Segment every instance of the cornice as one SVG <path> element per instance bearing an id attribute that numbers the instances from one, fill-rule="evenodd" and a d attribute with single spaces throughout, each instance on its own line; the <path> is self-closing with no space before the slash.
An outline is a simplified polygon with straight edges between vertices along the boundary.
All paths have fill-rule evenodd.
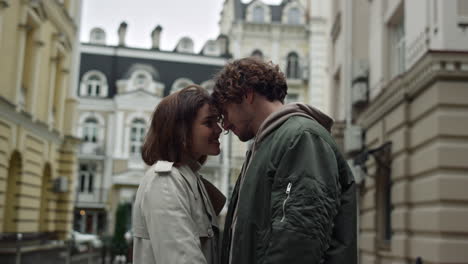
<path id="1" fill-rule="evenodd" d="M 410 102 L 429 87 L 433 83 L 439 80 L 468 81 L 468 52 L 446 51 L 433 51 L 427 53 L 412 67 L 407 71 L 393 80 L 385 87 L 383 87 L 382 92 L 378 95 L 358 117 L 358 122 L 366 128 L 370 127 L 395 108 L 402 103 L 406 101 Z"/>
<path id="2" fill-rule="evenodd" d="M 59 133 L 54 130 L 50 130 L 47 124 L 39 121 L 33 121 L 30 116 L 26 112 L 22 111 L 20 112 L 16 111 L 15 106 L 10 102 L 4 98 L 0 96 L 0 117 L 14 124 L 19 125 L 23 127 L 37 135 L 49 141 L 57 144 L 61 144 L 62 140 Z"/>
<path id="3" fill-rule="evenodd" d="M 72 43 L 75 38 L 75 32 L 77 31 L 77 27 L 72 18 L 68 14 L 64 7 L 56 1 L 41 1 L 48 18 L 52 23 L 57 28 L 59 32 L 63 32 L 66 36 L 68 42 Z"/>

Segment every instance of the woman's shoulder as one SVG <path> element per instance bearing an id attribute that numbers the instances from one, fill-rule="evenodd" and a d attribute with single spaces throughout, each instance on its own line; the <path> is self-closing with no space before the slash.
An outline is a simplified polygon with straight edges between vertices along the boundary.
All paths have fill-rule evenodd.
<path id="1" fill-rule="evenodd" d="M 163 182 L 166 187 L 171 186 L 175 187 L 180 188 L 188 184 L 191 188 L 191 181 L 192 176 L 188 174 L 193 174 L 190 169 L 186 166 L 167 161 L 158 161 L 150 167 L 145 173 L 146 183 L 155 186 L 157 189 Z"/>

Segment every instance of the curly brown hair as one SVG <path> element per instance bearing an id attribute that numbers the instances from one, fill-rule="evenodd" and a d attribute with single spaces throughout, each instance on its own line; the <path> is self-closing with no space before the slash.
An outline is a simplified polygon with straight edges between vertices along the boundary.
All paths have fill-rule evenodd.
<path id="1" fill-rule="evenodd" d="M 231 61 L 214 77 L 215 85 L 213 90 L 212 97 L 216 107 L 221 110 L 223 104 L 232 102 L 235 103 L 241 103 L 248 90 L 252 90 L 264 96 L 270 101 L 279 101 L 283 103 L 284 99 L 287 94 L 287 85 L 285 75 L 280 71 L 279 66 L 269 62 L 265 62 L 252 57 Z"/>

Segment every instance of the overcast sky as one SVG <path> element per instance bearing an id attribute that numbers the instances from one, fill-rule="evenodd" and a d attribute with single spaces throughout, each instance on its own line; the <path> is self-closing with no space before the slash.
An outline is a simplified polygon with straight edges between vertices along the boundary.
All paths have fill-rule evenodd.
<path id="1" fill-rule="evenodd" d="M 218 24 L 222 7 L 224 0 L 83 0 L 81 27 L 80 38 L 82 42 L 88 42 L 90 30 L 95 27 L 100 27 L 104 29 L 106 33 L 108 45 L 116 45 L 118 40 L 117 31 L 119 24 L 123 21 L 128 23 L 126 39 L 126 45 L 132 47 L 151 48 L 151 43 L 150 33 L 158 24 L 162 26 L 161 40 L 160 46 L 162 50 L 173 50 L 179 39 L 185 36 L 192 38 L 195 46 L 195 52 L 199 51 L 208 39 L 215 39 L 219 33 L 219 28 Z M 271 4 L 278 4 L 282 0 L 264 0 L 264 2 Z M 250 2 L 250 0 L 244 0 L 241 2 Z"/>

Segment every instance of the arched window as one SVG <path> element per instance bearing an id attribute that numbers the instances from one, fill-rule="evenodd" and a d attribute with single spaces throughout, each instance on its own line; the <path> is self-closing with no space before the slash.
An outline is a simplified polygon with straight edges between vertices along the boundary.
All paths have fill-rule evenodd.
<path id="1" fill-rule="evenodd" d="M 299 79 L 300 75 L 299 74 L 299 58 L 297 54 L 298 53 L 292 52 L 288 54 L 287 59 L 287 78 L 294 79 Z"/>
<path id="2" fill-rule="evenodd" d="M 90 42 L 94 44 L 98 44 L 105 45 L 106 43 L 106 35 L 104 30 L 100 28 L 93 28 L 90 33 Z"/>
<path id="3" fill-rule="evenodd" d="M 259 50 L 257 49 L 253 51 L 251 55 L 251 56 L 261 60 L 263 60 L 263 53 Z"/>
<path id="4" fill-rule="evenodd" d="M 175 80 L 171 88 L 171 94 L 188 86 L 194 83 L 193 81 L 187 78 L 180 78 L 176 80 Z"/>
<path id="5" fill-rule="evenodd" d="M 300 24 L 300 12 L 298 8 L 297 7 L 293 7 L 288 10 L 288 16 L 287 18 L 288 24 Z"/>
<path id="6" fill-rule="evenodd" d="M 194 44 L 192 39 L 188 37 L 182 37 L 176 47 L 177 52 L 193 53 L 194 51 Z"/>
<path id="7" fill-rule="evenodd" d="M 144 89 L 148 84 L 149 83 L 148 78 L 145 74 L 139 73 L 135 78 L 134 84 L 137 89 Z"/>
<path id="8" fill-rule="evenodd" d="M 264 8 L 260 6 L 255 6 L 253 10 L 253 21 L 257 23 L 263 23 L 265 20 L 265 15 Z"/>
<path id="9" fill-rule="evenodd" d="M 5 190 L 3 196 L 4 201 L 3 208 L 3 232 L 17 232 L 17 225 L 18 211 L 21 209 L 17 207 L 19 194 L 17 185 L 17 181 L 21 180 L 23 166 L 22 159 L 21 155 L 15 151 L 10 158 L 8 170 L 8 175 L 5 184 L 6 182 Z"/>
<path id="10" fill-rule="evenodd" d="M 215 83 L 213 80 L 208 80 L 201 83 L 202 88 L 203 87 L 204 88 L 211 94 L 213 90 Z"/>
<path id="11" fill-rule="evenodd" d="M 130 138 L 130 154 L 133 155 L 139 155 L 141 152 L 141 146 L 142 146 L 146 131 L 146 125 L 145 120 L 141 119 L 134 119 L 131 125 Z"/>
<path id="12" fill-rule="evenodd" d="M 107 81 L 105 75 L 98 71 L 90 71 L 83 75 L 80 87 L 80 95 L 82 96 L 99 97 L 103 97 L 107 96 Z"/>
<path id="13" fill-rule="evenodd" d="M 87 118 L 84 123 L 83 127 L 83 131 L 82 136 L 83 134 L 83 139 L 85 142 L 96 143 L 97 143 L 98 133 L 98 123 L 96 119 L 94 118 Z"/>

